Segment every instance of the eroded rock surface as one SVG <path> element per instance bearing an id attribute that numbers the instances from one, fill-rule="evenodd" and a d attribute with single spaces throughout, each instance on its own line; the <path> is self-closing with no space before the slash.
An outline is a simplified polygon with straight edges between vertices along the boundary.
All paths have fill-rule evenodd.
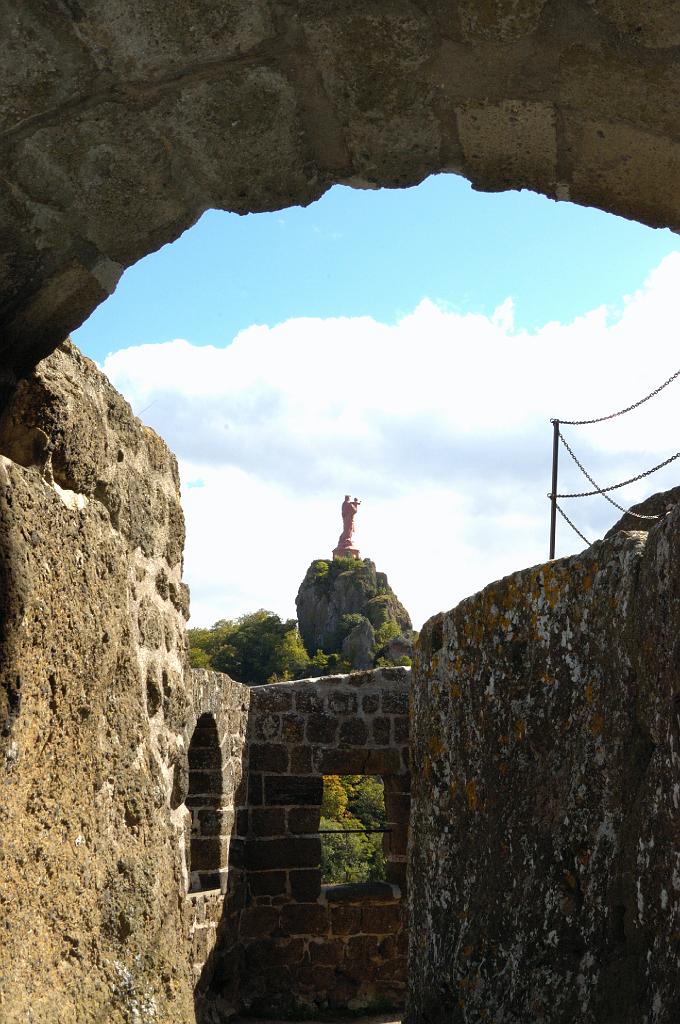
<path id="1" fill-rule="evenodd" d="M 680 772 L 678 723 L 680 638 L 680 508 L 647 532 L 617 532 L 578 556 L 520 572 L 492 585 L 425 625 L 414 671 L 412 733 L 413 807 L 409 889 L 411 920 L 409 1020 L 565 1024 L 670 1024 L 678 1018 L 680 890 Z"/>
<path id="2" fill-rule="evenodd" d="M 111 292 L 124 268 L 182 232 L 209 206 L 245 213 L 310 203 L 336 181 L 363 187 L 412 185 L 435 171 L 461 172 L 479 189 L 527 188 L 674 229 L 680 224 L 679 17 L 675 0 L 450 0 L 381 0 L 370 5 L 322 0 L 184 1 L 132 0 L 44 3 L 39 0 L 6 0 L 0 12 L 0 150 L 2 154 L 0 285 L 0 385 L 50 351 Z"/>
<path id="3" fill-rule="evenodd" d="M 400 635 L 407 653 L 412 654 L 412 624 L 408 613 L 391 588 L 385 573 L 378 572 L 370 559 L 317 559 L 310 564 L 296 596 L 296 608 L 300 633 L 307 652 L 313 657 L 318 650 L 331 654 L 340 652 L 352 667 L 363 670 L 372 667 L 377 654 L 382 654 L 390 639 Z"/>

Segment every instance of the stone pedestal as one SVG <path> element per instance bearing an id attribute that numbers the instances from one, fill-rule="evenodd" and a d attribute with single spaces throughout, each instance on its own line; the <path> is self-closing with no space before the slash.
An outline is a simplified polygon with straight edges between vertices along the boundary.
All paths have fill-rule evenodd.
<path id="1" fill-rule="evenodd" d="M 333 551 L 333 558 L 353 558 L 359 560 L 360 558 L 360 553 L 358 548 L 351 546 L 351 544 L 344 546 L 340 543 Z"/>

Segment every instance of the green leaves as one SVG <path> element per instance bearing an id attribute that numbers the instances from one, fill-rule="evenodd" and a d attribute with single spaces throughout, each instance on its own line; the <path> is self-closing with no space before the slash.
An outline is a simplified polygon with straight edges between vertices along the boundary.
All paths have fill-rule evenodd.
<path id="1" fill-rule="evenodd" d="M 233 620 L 220 620 L 210 629 L 192 629 L 188 630 L 191 664 L 195 667 L 208 667 L 224 672 L 238 681 L 252 685 L 292 678 L 306 667 L 309 659 L 297 629 L 297 622 L 293 619 L 283 621 L 276 613 L 261 609 Z"/>

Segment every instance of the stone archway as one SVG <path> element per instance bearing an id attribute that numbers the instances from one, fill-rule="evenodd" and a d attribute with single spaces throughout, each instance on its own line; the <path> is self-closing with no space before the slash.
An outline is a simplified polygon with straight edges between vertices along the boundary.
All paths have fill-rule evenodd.
<path id="1" fill-rule="evenodd" d="M 222 754 L 216 721 L 212 714 L 204 713 L 199 718 L 192 735 L 188 751 L 188 792 L 186 804 L 190 811 L 192 820 L 188 848 L 188 870 L 191 892 L 221 889 L 221 879 L 226 877 L 226 853 L 229 837 L 225 835 L 223 807 L 225 801 Z"/>
<path id="2" fill-rule="evenodd" d="M 3 248 L 0 254 L 0 360 L 5 384 L 49 352 L 111 292 L 124 268 L 182 232 L 209 206 L 245 213 L 310 203 L 336 181 L 367 187 L 412 185 L 434 171 L 464 174 L 479 189 L 531 188 L 552 197 L 595 206 L 657 226 L 680 225 L 680 76 L 676 60 L 680 23 L 673 0 L 485 0 L 411 2 L 386 0 L 370 5 L 256 3 L 246 5 L 190 0 L 173 8 L 156 0 L 139 4 L 65 1 L 47 12 L 37 0 L 29 0 L 2 14 L 6 57 L 0 64 L 3 190 L 0 196 Z"/>

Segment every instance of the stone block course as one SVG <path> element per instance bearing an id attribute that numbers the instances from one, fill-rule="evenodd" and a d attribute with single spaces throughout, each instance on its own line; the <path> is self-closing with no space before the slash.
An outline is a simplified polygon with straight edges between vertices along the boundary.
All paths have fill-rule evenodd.
<path id="1" fill-rule="evenodd" d="M 253 771 L 284 773 L 288 772 L 289 760 L 289 749 L 287 745 L 280 743 L 273 743 L 261 744 L 250 745 L 250 766 Z"/>
<path id="2" fill-rule="evenodd" d="M 318 900 L 321 890 L 321 871 L 318 869 L 307 869 L 303 870 L 291 870 L 289 873 L 289 880 L 291 896 L 293 900 L 302 903 L 313 902 Z"/>
<path id="3" fill-rule="evenodd" d="M 299 867 L 317 867 L 320 861 L 320 840 L 316 838 L 298 836 L 272 839 L 259 839 L 248 842 L 246 852 L 246 866 L 252 870 L 275 869 L 282 866 Z"/>
<path id="4" fill-rule="evenodd" d="M 241 989 L 249 1006 L 265 1014 L 304 1006 L 368 1005 L 377 999 L 401 1006 L 404 994 L 403 945 L 404 926 L 400 890 L 389 883 L 339 886 L 321 885 L 319 823 L 323 774 L 378 774 L 384 776 L 386 806 L 391 834 L 385 838 L 388 877 L 403 879 L 405 866 L 402 856 L 407 837 L 410 781 L 395 736 L 408 740 L 407 699 L 410 671 L 401 669 L 257 687 L 251 690 L 249 745 L 251 784 L 250 830 L 247 855 L 249 896 L 240 937 L 247 951 Z M 283 970 L 270 970 L 278 962 Z"/>
<path id="5" fill-rule="evenodd" d="M 289 831 L 294 834 L 317 833 L 319 827 L 320 809 L 316 807 L 292 807 L 287 812 L 287 821 Z"/>
<path id="6" fill-rule="evenodd" d="M 323 783 L 320 776 L 269 775 L 264 778 L 264 795 L 266 803 L 270 805 L 312 805 L 317 806 L 321 804 L 323 789 Z"/>

